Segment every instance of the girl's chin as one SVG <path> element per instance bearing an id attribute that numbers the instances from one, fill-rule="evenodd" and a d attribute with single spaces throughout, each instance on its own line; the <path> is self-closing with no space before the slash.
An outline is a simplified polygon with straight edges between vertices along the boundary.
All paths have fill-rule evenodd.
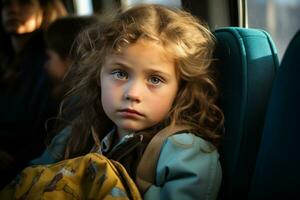
<path id="1" fill-rule="evenodd" d="M 137 132 L 145 129 L 144 127 L 128 125 L 125 126 L 125 125 L 121 126 L 118 126 L 118 132 L 119 134 L 124 136 L 125 135 Z"/>

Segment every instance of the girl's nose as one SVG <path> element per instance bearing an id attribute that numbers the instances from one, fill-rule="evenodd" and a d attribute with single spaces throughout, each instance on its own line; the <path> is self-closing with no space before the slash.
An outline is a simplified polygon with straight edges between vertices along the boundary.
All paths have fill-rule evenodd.
<path id="1" fill-rule="evenodd" d="M 141 102 L 142 86 L 142 84 L 138 81 L 132 81 L 130 82 L 129 82 L 124 95 L 125 99 L 126 100 L 134 102 L 139 103 Z"/>
<path id="2" fill-rule="evenodd" d="M 125 99 L 129 101 L 139 103 L 140 102 L 140 98 L 138 96 L 130 94 L 126 94 Z"/>

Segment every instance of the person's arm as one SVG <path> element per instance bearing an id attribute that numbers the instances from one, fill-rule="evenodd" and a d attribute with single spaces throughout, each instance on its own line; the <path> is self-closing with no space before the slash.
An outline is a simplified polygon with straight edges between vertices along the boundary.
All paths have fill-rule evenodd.
<path id="1" fill-rule="evenodd" d="M 63 159 L 66 147 L 70 134 L 70 127 L 66 127 L 55 136 L 51 141 L 50 145 L 48 146 L 47 147 L 41 156 L 37 158 L 30 161 L 29 164 L 30 165 L 35 165 L 50 164 L 55 163 Z"/>
<path id="2" fill-rule="evenodd" d="M 160 199 L 166 199 L 170 200 L 175 199 L 185 200 L 194 199 L 200 200 L 205 199 L 216 199 L 220 185 L 222 176 L 218 152 L 207 142 L 201 138 L 191 134 L 184 133 L 182 134 L 174 135 L 168 138 L 162 149 L 156 171 L 156 183 L 147 190 L 144 195 L 144 199 L 148 200 L 153 199 L 159 200 Z"/>

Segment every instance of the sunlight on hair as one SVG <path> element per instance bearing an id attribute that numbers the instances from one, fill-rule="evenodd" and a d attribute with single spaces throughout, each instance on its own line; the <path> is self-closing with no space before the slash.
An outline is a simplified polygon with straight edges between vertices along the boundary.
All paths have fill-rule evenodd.
<path id="1" fill-rule="evenodd" d="M 179 0 L 121 0 L 123 6 L 125 6 L 127 8 L 131 7 L 135 5 L 149 3 L 160 4 L 168 6 L 181 8 L 181 1 Z"/>

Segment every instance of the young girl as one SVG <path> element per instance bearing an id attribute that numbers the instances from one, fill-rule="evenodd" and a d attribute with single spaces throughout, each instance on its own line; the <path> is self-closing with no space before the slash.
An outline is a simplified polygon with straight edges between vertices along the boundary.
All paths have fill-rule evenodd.
<path id="1" fill-rule="evenodd" d="M 68 76 L 74 86 L 65 99 L 75 103 L 68 103 L 63 111 L 76 110 L 78 114 L 63 131 L 55 137 L 49 147 L 40 158 L 33 161 L 34 164 L 52 163 L 66 158 L 70 158 L 85 154 L 94 149 L 111 159 L 120 161 L 135 181 L 137 166 L 149 141 L 160 130 L 166 127 L 179 125 L 189 127 L 187 131 L 178 133 L 167 138 L 162 147 L 156 169 L 155 182 L 143 195 L 144 199 L 216 199 L 221 179 L 221 170 L 218 158 L 217 146 L 220 138 L 219 132 L 223 124 L 223 114 L 216 105 L 217 91 L 211 66 L 214 47 L 214 39 L 210 31 L 195 18 L 186 12 L 157 5 L 141 5 L 130 9 L 118 15 L 104 26 L 95 26 L 81 35 L 77 59 Z"/>

